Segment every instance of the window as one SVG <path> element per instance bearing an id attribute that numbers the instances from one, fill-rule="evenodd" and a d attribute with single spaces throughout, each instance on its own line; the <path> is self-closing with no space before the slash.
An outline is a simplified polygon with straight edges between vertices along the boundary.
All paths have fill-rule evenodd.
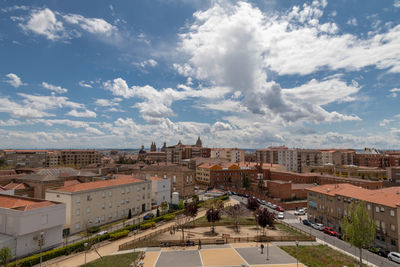
<path id="1" fill-rule="evenodd" d="M 148 189 L 150 189 L 150 182 L 147 186 Z"/>
<path id="2" fill-rule="evenodd" d="M 90 213 L 91 210 L 90 207 L 87 207 L 86 209 L 86 213 Z"/>
<path id="3" fill-rule="evenodd" d="M 137 190 L 138 193 L 140 191 L 140 187 L 138 185 Z"/>
<path id="4" fill-rule="evenodd" d="M 105 204 L 103 202 L 102 207 L 102 209 L 105 209 Z"/>
<path id="5" fill-rule="evenodd" d="M 105 215 L 102 215 L 101 217 L 101 221 L 104 221 L 105 219 Z"/>
<path id="6" fill-rule="evenodd" d="M 381 207 L 380 210 L 382 212 L 386 211 L 385 210 L 384 207 Z"/>
<path id="7" fill-rule="evenodd" d="M 391 224 L 391 230 L 393 231 L 397 230 L 396 229 L 395 225 Z"/>
<path id="8" fill-rule="evenodd" d="M 109 191 L 109 196 L 112 197 L 112 191 Z"/>
<path id="9" fill-rule="evenodd" d="M 117 217 L 118 216 L 117 211 L 115 211 L 114 216 L 115 217 Z"/>
<path id="10" fill-rule="evenodd" d="M 80 229 L 80 223 L 79 222 L 75 224 L 75 228 L 76 230 Z"/>
<path id="11" fill-rule="evenodd" d="M 80 203 L 80 197 L 79 195 L 76 199 L 76 203 Z"/>
<path id="12" fill-rule="evenodd" d="M 121 194 L 124 194 L 125 192 L 124 188 L 121 188 Z"/>
<path id="13" fill-rule="evenodd" d="M 109 202 L 109 208 L 112 208 L 112 202 Z"/>
<path id="14" fill-rule="evenodd" d="M 107 216 L 110 218 L 112 218 L 112 213 L 111 213 Z"/>
<path id="15" fill-rule="evenodd" d="M 121 216 L 124 216 L 124 212 L 125 214 L 124 210 L 121 210 Z"/>
<path id="16" fill-rule="evenodd" d="M 140 198 L 138 195 L 136 199 L 137 199 L 137 202 Z"/>
<path id="17" fill-rule="evenodd" d="M 392 239 L 391 240 L 391 245 L 393 246 L 397 246 L 397 244 L 396 240 Z"/>
<path id="18" fill-rule="evenodd" d="M 145 197 L 145 194 L 143 194 L 142 198 L 144 201 Z"/>
<path id="19" fill-rule="evenodd" d="M 390 210 L 390 214 L 391 216 L 395 216 L 395 211 L 394 210 Z"/>
<path id="20" fill-rule="evenodd" d="M 125 204 L 124 203 L 124 199 L 121 200 L 121 205 Z"/>
<path id="21" fill-rule="evenodd" d="M 102 198 L 105 198 L 106 193 L 104 192 L 102 192 Z"/>
<path id="22" fill-rule="evenodd" d="M 126 203 L 129 203 L 129 199 L 126 199 Z"/>
<path id="23" fill-rule="evenodd" d="M 128 186 L 126 189 L 126 193 L 129 193 L 130 192 L 130 188 Z"/>
<path id="24" fill-rule="evenodd" d="M 380 221 L 378 220 L 376 220 L 377 229 L 379 230 L 380 228 Z"/>
<path id="25" fill-rule="evenodd" d="M 49 223 L 48 222 L 48 215 L 46 214 L 47 215 L 42 215 L 42 222 L 41 220 L 42 225 Z"/>
<path id="26" fill-rule="evenodd" d="M 367 204 L 367 209 L 370 210 L 371 209 L 371 205 L 369 204 Z"/>
<path id="27" fill-rule="evenodd" d="M 163 175 L 163 179 L 164 177 L 166 180 L 167 176 L 168 175 Z M 174 177 L 175 177 L 175 176 L 174 175 Z"/>
<path id="28" fill-rule="evenodd" d="M 173 178 L 173 182 L 175 185 L 176 181 L 176 176 L 174 174 Z"/>
<path id="29" fill-rule="evenodd" d="M 147 198 L 150 199 L 150 193 L 148 193 Z"/>
<path id="30" fill-rule="evenodd" d="M 76 209 L 76 215 L 79 216 L 80 214 L 80 209 Z"/>
<path id="31" fill-rule="evenodd" d="M 376 206 L 376 212 L 379 212 L 379 208 L 380 207 Z"/>
<path id="32" fill-rule="evenodd" d="M 87 197 L 87 201 L 91 201 L 92 199 L 90 194 L 88 194 Z"/>

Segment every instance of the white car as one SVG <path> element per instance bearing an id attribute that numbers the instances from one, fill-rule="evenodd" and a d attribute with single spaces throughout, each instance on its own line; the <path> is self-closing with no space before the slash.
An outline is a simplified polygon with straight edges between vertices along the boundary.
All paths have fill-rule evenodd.
<path id="1" fill-rule="evenodd" d="M 394 252 L 390 252 L 387 257 L 388 257 L 388 259 L 395 262 L 400 263 L 400 253 Z"/>
<path id="2" fill-rule="evenodd" d="M 319 223 L 314 223 L 316 224 L 312 224 L 312 227 L 317 230 L 321 230 L 320 231 L 324 228 L 323 224 Z"/>
<path id="3" fill-rule="evenodd" d="M 270 208 L 275 209 L 276 209 L 277 206 L 274 204 L 272 204 Z"/>
<path id="4" fill-rule="evenodd" d="M 296 210 L 294 213 L 294 215 L 305 215 L 305 211 L 302 209 L 298 209 L 300 210 Z"/>
<path id="5" fill-rule="evenodd" d="M 280 219 L 284 219 L 284 213 L 283 212 L 279 212 L 277 218 Z"/>

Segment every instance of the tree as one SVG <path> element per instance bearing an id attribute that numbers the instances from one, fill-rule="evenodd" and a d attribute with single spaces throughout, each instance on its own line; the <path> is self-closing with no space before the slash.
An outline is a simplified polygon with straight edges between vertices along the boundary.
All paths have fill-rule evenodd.
<path id="1" fill-rule="evenodd" d="M 163 215 L 164 214 L 166 213 L 169 207 L 168 203 L 165 201 L 163 201 L 160 205 Z"/>
<path id="2" fill-rule="evenodd" d="M 199 196 L 195 194 L 192 196 L 192 202 L 196 203 L 197 205 L 199 202 Z"/>
<path id="3" fill-rule="evenodd" d="M 6 267 L 7 267 L 8 263 L 12 256 L 12 254 L 10 248 L 6 247 L 3 247 L 0 251 L 0 263 Z"/>
<path id="4" fill-rule="evenodd" d="M 251 185 L 251 183 L 247 173 L 244 173 L 242 179 L 242 186 L 247 189 L 249 189 Z"/>
<path id="5" fill-rule="evenodd" d="M 263 228 L 263 235 L 265 235 L 265 229 L 267 226 L 274 227 L 275 218 L 275 214 L 267 209 L 262 209 L 258 208 L 255 212 L 254 214 L 258 225 Z"/>
<path id="6" fill-rule="evenodd" d="M 188 204 L 187 204 L 185 208 L 184 215 L 185 213 L 185 216 L 189 217 L 189 221 L 191 219 L 195 220 L 193 219 L 197 216 L 198 210 L 198 208 L 197 203 L 193 202 Z"/>
<path id="7" fill-rule="evenodd" d="M 358 203 L 352 202 L 348 210 L 348 216 L 344 217 L 341 227 L 343 232 L 343 236 L 345 240 L 349 242 L 353 246 L 359 248 L 360 256 L 360 266 L 362 266 L 362 248 L 370 248 L 371 244 L 375 237 L 376 225 L 366 208 L 366 203 L 363 201 L 359 201 Z"/>
<path id="8" fill-rule="evenodd" d="M 215 231 L 215 222 L 220 220 L 221 218 L 220 210 L 215 208 L 209 208 L 206 213 L 206 217 L 212 228 L 211 229 L 212 233 L 216 232 Z"/>
<path id="9" fill-rule="evenodd" d="M 258 202 L 254 197 L 251 197 L 247 199 L 247 207 L 249 210 L 253 210 L 254 212 L 258 207 L 259 209 L 260 204 Z"/>
<path id="10" fill-rule="evenodd" d="M 175 217 L 175 223 L 178 230 L 180 229 L 182 232 L 182 241 L 184 241 L 184 228 L 190 217 L 188 217 L 184 214 L 179 214 L 179 215 Z"/>
<path id="11" fill-rule="evenodd" d="M 228 206 L 225 210 L 228 216 L 233 219 L 235 226 L 235 231 L 238 232 L 239 232 L 239 224 L 240 218 L 244 216 L 245 212 L 241 204 L 236 204 L 232 206 Z"/>
<path id="12" fill-rule="evenodd" d="M 180 210 L 184 208 L 184 204 L 183 200 L 180 200 L 178 204 L 178 209 Z"/>

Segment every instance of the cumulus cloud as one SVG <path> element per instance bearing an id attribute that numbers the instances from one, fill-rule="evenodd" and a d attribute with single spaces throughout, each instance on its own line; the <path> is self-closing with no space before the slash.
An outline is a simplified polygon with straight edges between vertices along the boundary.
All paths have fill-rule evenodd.
<path id="1" fill-rule="evenodd" d="M 31 31 L 35 33 L 40 35 L 44 35 L 47 39 L 51 40 L 55 40 L 63 38 L 67 36 L 67 34 L 61 21 L 57 20 L 56 15 L 53 11 L 47 8 L 40 10 L 33 10 L 30 14 L 29 18 L 25 24 L 22 23 L 20 24 L 21 28 L 27 32 Z"/>
<path id="2" fill-rule="evenodd" d="M 158 65 L 158 62 L 157 61 L 153 59 L 148 59 L 150 60 L 147 60 L 137 63 L 138 62 L 132 63 L 136 66 L 143 68 L 150 67 L 154 67 Z"/>
<path id="3" fill-rule="evenodd" d="M 389 91 L 393 94 L 390 95 L 393 97 L 397 97 L 397 96 L 400 91 L 400 89 L 398 88 L 394 88 Z"/>
<path id="4" fill-rule="evenodd" d="M 23 85 L 26 85 L 26 83 L 23 83 L 18 75 L 17 75 L 13 73 L 10 73 L 4 76 L 6 77 L 5 82 L 6 82 L 13 86 L 13 87 L 17 88 Z"/>
<path id="5" fill-rule="evenodd" d="M 91 88 L 94 87 L 89 83 L 84 82 L 86 81 L 81 81 L 77 83 L 82 87 Z"/>
<path id="6" fill-rule="evenodd" d="M 64 93 L 68 92 L 68 90 L 64 88 L 60 87 L 62 86 L 57 86 L 50 84 L 46 82 L 42 82 L 42 86 L 45 88 L 50 90 L 61 94 Z"/>
<path id="7" fill-rule="evenodd" d="M 67 23 L 78 25 L 79 27 L 88 32 L 94 34 L 99 34 L 104 35 L 109 37 L 116 28 L 109 23 L 102 19 L 96 18 L 87 18 L 81 15 L 77 14 L 67 14 L 69 15 L 64 15 L 63 17 Z"/>
<path id="8" fill-rule="evenodd" d="M 394 0 L 393 5 L 394 7 L 399 8 L 400 8 L 400 0 Z"/>
<path id="9" fill-rule="evenodd" d="M 108 107 L 118 106 L 119 104 L 122 100 L 121 98 L 116 98 L 112 99 L 97 99 L 95 102 L 95 103 L 97 106 Z"/>
<path id="10" fill-rule="evenodd" d="M 357 19 L 356 18 L 352 18 L 348 20 L 347 23 L 348 25 L 357 26 L 358 24 Z"/>
<path id="11" fill-rule="evenodd" d="M 391 119 L 384 119 L 378 124 L 382 127 L 384 127 L 391 123 L 393 120 Z"/>
<path id="12" fill-rule="evenodd" d="M 96 113 L 92 111 L 86 109 L 82 111 L 78 111 L 75 109 L 74 109 L 65 114 L 67 115 L 75 117 L 83 117 L 92 118 L 96 118 Z"/>

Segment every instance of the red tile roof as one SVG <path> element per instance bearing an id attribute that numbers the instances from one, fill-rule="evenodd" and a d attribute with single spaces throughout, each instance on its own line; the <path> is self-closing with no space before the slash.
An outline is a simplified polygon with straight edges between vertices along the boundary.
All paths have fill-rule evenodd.
<path id="1" fill-rule="evenodd" d="M 4 195 L 0 195 L 0 207 L 9 209 L 22 210 L 22 211 L 36 209 L 49 206 L 56 205 L 56 204 L 50 201 L 43 200 L 37 199 L 32 199 L 21 197 Z"/>
<path id="2" fill-rule="evenodd" d="M 25 189 L 28 187 L 23 183 L 14 183 L 12 182 L 8 184 L 3 187 L 7 190 L 10 190 L 15 189 L 13 190 L 21 189 Z"/>
<path id="3" fill-rule="evenodd" d="M 134 178 L 130 176 L 129 178 L 122 178 L 109 180 L 99 181 L 84 183 L 77 184 L 56 189 L 55 188 L 56 191 L 67 192 L 76 192 L 83 191 L 100 188 L 105 188 L 119 185 L 143 182 L 144 180 Z"/>
<path id="4" fill-rule="evenodd" d="M 149 177 L 150 180 L 155 181 L 166 180 L 159 177 Z"/>

